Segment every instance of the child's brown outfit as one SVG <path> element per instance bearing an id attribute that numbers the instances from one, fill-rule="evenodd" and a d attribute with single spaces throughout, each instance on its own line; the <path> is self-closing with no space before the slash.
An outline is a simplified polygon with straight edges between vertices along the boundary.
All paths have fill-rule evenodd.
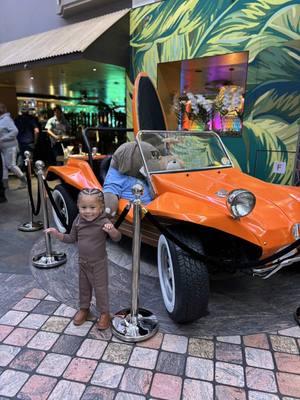
<path id="1" fill-rule="evenodd" d="M 92 295 L 92 290 L 94 287 L 97 308 L 100 313 L 109 313 L 108 284 L 108 271 L 107 260 L 106 243 L 107 233 L 102 229 L 105 224 L 112 222 L 103 214 L 97 217 L 94 221 L 87 221 L 78 215 L 73 223 L 70 234 L 64 234 L 62 241 L 66 243 L 71 243 L 78 242 L 79 260 L 79 265 L 80 269 L 79 280 L 80 309 L 89 309 Z M 119 240 L 119 236 L 115 240 Z"/>

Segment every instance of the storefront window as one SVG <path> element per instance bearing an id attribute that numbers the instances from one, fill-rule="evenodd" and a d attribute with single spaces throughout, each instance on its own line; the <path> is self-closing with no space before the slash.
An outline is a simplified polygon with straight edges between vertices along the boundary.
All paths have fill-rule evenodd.
<path id="1" fill-rule="evenodd" d="M 201 58 L 176 62 L 158 64 L 158 89 L 163 101 L 164 105 L 167 110 L 166 114 L 169 125 L 172 129 L 195 130 L 212 130 L 223 136 L 241 136 L 242 127 L 246 81 L 247 77 L 248 52 L 239 52 L 225 55 Z M 171 99 L 171 104 L 164 104 Z"/>

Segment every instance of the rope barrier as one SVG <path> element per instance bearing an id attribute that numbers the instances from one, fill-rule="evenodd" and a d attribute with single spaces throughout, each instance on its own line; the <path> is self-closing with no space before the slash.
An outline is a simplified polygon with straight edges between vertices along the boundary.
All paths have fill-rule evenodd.
<path id="1" fill-rule="evenodd" d="M 33 198 L 32 189 L 32 184 L 31 175 L 28 170 L 28 168 L 27 167 L 25 171 L 26 173 L 27 187 L 30 201 L 31 211 L 32 209 L 32 214 L 36 216 L 39 214 L 41 205 L 41 202 L 40 193 L 38 189 L 37 198 L 37 203 L 35 208 L 35 206 Z"/>
<path id="2" fill-rule="evenodd" d="M 115 223 L 114 222 L 114 226 L 117 230 L 119 227 L 122 223 L 130 210 L 131 207 L 131 203 L 129 202 L 124 208 L 122 212 Z"/>

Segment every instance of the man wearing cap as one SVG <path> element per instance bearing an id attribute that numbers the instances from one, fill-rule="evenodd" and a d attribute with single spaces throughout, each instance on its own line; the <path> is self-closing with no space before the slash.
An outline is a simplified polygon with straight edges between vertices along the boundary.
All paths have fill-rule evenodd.
<path id="1" fill-rule="evenodd" d="M 51 142 L 52 156 L 53 159 L 52 162 L 55 166 L 57 156 L 63 154 L 62 146 L 61 145 L 61 141 L 65 135 L 68 135 L 70 131 L 70 125 L 64 115 L 60 106 L 56 106 L 54 109 L 54 116 L 48 120 L 45 129 L 46 129 Z"/>

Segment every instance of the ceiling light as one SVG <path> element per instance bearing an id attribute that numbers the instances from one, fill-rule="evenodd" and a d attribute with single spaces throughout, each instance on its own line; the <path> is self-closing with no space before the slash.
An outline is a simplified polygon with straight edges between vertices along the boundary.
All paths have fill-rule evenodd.
<path id="1" fill-rule="evenodd" d="M 32 76 L 30 76 L 30 79 L 33 80 L 35 78 Z"/>
<path id="2" fill-rule="evenodd" d="M 93 68 L 92 71 L 95 72 L 98 70 L 95 68 Z"/>

